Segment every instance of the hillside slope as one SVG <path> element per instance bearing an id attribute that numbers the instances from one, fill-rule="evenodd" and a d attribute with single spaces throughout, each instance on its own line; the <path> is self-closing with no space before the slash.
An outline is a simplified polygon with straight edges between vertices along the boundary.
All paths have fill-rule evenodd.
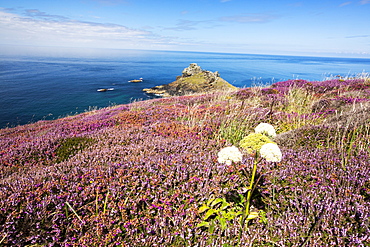
<path id="1" fill-rule="evenodd" d="M 275 83 L 269 87 L 242 88 L 234 92 L 219 92 L 149 100 L 97 110 L 53 121 L 42 121 L 32 124 L 0 130 L 0 246 L 236 246 L 356 246 L 369 245 L 370 193 L 370 79 L 362 78 L 319 82 L 296 80 Z M 239 142 L 261 122 L 272 124 L 278 133 L 275 139 L 283 154 L 282 162 L 267 162 L 262 160 L 257 171 L 257 186 L 253 191 L 251 207 L 260 216 L 250 221 L 247 228 L 240 226 L 240 216 L 232 216 L 233 209 L 239 209 L 245 186 L 249 184 L 254 157 L 243 151 L 243 160 L 228 166 L 217 162 L 217 154 L 224 147 L 234 145 L 239 147 Z M 205 204 L 215 208 L 207 217 L 199 209 Z M 222 204 L 212 203 L 212 198 L 218 198 L 228 204 Z M 209 227 L 197 227 L 203 221 L 208 221 Z"/>

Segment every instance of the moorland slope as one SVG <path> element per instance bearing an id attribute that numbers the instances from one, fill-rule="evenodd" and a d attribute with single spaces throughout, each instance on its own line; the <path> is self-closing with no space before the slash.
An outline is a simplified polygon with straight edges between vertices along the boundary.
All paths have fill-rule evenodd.
<path id="1" fill-rule="evenodd" d="M 289 80 L 266 87 L 254 87 L 228 91 L 155 99 L 106 108 L 51 121 L 46 121 L 0 130 L 0 246 L 265 246 L 368 246 L 370 242 L 370 149 L 370 81 L 367 77 L 319 81 Z M 283 154 L 281 162 L 268 162 L 262 159 L 258 166 L 249 209 L 258 216 L 249 220 L 247 226 L 243 225 L 238 210 L 243 207 L 243 199 L 250 182 L 251 170 L 255 158 L 240 147 L 239 142 L 254 130 L 259 123 L 269 123 L 276 129 L 277 135 L 274 139 Z M 243 153 L 243 159 L 230 165 L 218 163 L 218 153 L 222 148 L 234 145 Z"/>

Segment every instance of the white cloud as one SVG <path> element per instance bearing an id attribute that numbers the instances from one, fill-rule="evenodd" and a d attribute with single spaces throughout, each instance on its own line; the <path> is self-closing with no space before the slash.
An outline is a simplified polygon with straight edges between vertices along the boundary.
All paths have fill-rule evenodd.
<path id="1" fill-rule="evenodd" d="M 207 23 L 211 23 L 213 21 L 194 21 L 190 20 L 180 19 L 176 25 L 175 27 L 170 27 L 164 28 L 165 30 L 182 31 L 196 30 L 198 29 L 198 25 L 201 24 Z"/>
<path id="2" fill-rule="evenodd" d="M 370 3 L 370 0 L 361 0 L 360 4 L 362 4 L 362 5 Z"/>
<path id="3" fill-rule="evenodd" d="M 0 43 L 7 44 L 34 45 L 69 46 L 102 46 L 112 48 L 122 47 L 140 45 L 140 43 L 160 43 L 163 38 L 145 30 L 132 29 L 122 25 L 92 22 L 86 22 L 70 19 L 62 16 L 52 15 L 36 10 L 27 10 L 25 16 L 5 12 L 0 10 L 0 39 Z"/>
<path id="4" fill-rule="evenodd" d="M 370 36 L 370 35 L 356 35 L 352 36 L 348 36 L 345 38 L 369 38 Z"/>
<path id="5" fill-rule="evenodd" d="M 348 5 L 352 3 L 351 1 L 346 1 L 348 2 L 345 2 L 339 5 L 339 7 L 342 7 Z"/>
<path id="6" fill-rule="evenodd" d="M 36 9 L 27 9 L 25 12 L 26 16 L 27 16 L 38 19 L 47 20 L 64 21 L 68 20 L 68 18 L 63 16 L 57 15 L 51 15 L 44 12 L 42 12 Z"/>

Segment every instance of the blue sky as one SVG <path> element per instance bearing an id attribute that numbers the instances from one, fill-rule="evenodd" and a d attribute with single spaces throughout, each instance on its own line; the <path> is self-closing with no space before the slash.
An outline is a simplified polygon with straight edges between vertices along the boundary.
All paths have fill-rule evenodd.
<path id="1" fill-rule="evenodd" d="M 0 0 L 0 45 L 32 46 L 63 47 L 128 49 L 161 50 L 192 51 L 238 53 L 295 55 L 361 57 L 370 57 L 370 0 L 261 0 L 142 0 Z"/>

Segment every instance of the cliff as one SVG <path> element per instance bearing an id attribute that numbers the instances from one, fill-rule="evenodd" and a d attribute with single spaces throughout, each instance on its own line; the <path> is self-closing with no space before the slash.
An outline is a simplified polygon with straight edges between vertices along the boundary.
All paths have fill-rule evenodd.
<path id="1" fill-rule="evenodd" d="M 214 72 L 203 70 L 196 63 L 192 63 L 189 67 L 185 68 L 182 72 L 182 75 L 177 77 L 175 81 L 168 84 L 157 86 L 150 88 L 143 89 L 146 93 L 151 94 L 162 97 L 177 96 L 194 93 L 199 93 L 217 91 L 228 90 L 233 91 L 238 89 L 229 83 L 225 80 L 221 78 L 218 72 Z"/>

